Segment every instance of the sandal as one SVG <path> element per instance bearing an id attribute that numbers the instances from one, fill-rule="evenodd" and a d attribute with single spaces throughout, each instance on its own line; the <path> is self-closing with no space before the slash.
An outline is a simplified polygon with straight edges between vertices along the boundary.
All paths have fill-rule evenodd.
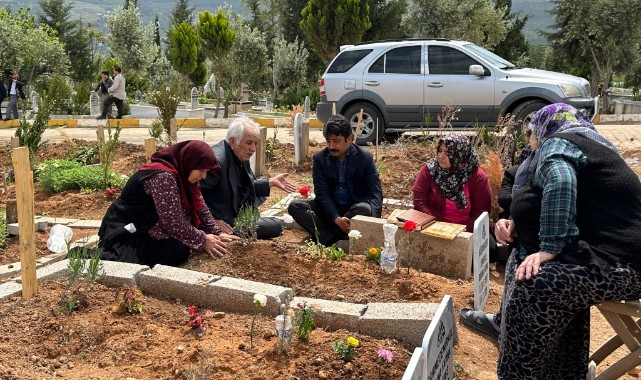
<path id="1" fill-rule="evenodd" d="M 499 336 L 499 331 L 495 330 L 492 324 L 489 320 L 486 313 L 484 311 L 474 310 L 467 308 L 463 308 L 460 312 L 460 317 L 463 322 L 471 328 L 481 332 L 490 336 L 496 340 L 498 340 Z"/>

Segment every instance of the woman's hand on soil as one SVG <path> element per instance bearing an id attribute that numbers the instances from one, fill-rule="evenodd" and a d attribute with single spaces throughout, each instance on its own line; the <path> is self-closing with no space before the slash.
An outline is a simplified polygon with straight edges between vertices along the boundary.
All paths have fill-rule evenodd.
<path id="1" fill-rule="evenodd" d="M 530 280 L 534 276 L 538 275 L 539 271 L 540 265 L 555 258 L 557 254 L 553 254 L 544 252 L 538 252 L 527 256 L 523 262 L 519 266 L 516 271 L 515 279 L 518 281 L 526 280 Z"/>
<path id="2" fill-rule="evenodd" d="M 223 233 L 227 234 L 231 234 L 233 233 L 233 229 L 232 228 L 229 224 L 222 220 L 217 220 L 219 219 L 215 220 L 215 223 L 219 226 Z"/>
<path id="3" fill-rule="evenodd" d="M 226 233 L 223 233 L 217 236 L 225 243 L 237 240 L 240 240 L 240 236 L 239 238 L 238 236 Z"/>
<path id="4" fill-rule="evenodd" d="M 514 229 L 514 223 L 512 220 L 504 219 L 499 219 L 496 224 L 495 229 L 495 234 L 497 242 L 504 244 L 508 244 L 513 241 L 512 236 Z"/>
<path id="5" fill-rule="evenodd" d="M 214 258 L 222 256 L 227 253 L 227 246 L 224 240 L 219 236 L 211 234 L 207 234 L 206 237 L 204 247 L 203 249 L 205 253 L 207 253 L 210 257 Z"/>

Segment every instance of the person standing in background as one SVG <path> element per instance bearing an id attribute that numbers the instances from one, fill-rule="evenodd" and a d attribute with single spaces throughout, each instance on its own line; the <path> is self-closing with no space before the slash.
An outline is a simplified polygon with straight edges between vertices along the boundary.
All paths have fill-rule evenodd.
<path id="1" fill-rule="evenodd" d="M 7 89 L 9 100 L 4 121 L 5 120 L 19 119 L 18 112 L 18 97 L 23 100 L 27 98 L 26 97 L 23 91 L 23 83 L 19 79 L 19 73 L 16 71 L 14 71 L 11 77 L 11 81 Z"/>

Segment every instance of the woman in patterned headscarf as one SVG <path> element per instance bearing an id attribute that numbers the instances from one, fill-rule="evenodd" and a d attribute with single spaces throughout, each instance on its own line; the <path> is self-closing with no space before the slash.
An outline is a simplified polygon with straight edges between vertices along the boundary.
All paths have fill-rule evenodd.
<path id="1" fill-rule="evenodd" d="M 415 209 L 435 216 L 437 220 L 447 222 L 465 224 L 468 232 L 472 232 L 474 221 L 485 211 L 489 212 L 491 207 L 491 190 L 487 174 L 479 166 L 479 159 L 467 137 L 462 135 L 451 134 L 439 140 L 436 158 L 431 159 L 421 168 L 413 188 L 413 200 Z"/>
<path id="2" fill-rule="evenodd" d="M 511 220 L 500 219 L 495 227 L 498 242 L 509 243 L 518 235 L 519 249 L 512 253 L 506 265 L 504 292 L 499 320 L 494 320 L 500 327 L 498 374 L 500 379 L 585 379 L 588 365 L 590 306 L 607 300 L 638 299 L 641 295 L 641 218 L 641 182 L 625 163 L 612 144 L 596 132 L 591 122 L 573 107 L 565 104 L 552 104 L 538 111 L 532 118 L 528 127 L 531 132 L 530 145 L 534 152 L 518 171 L 511 209 Z"/>
<path id="3" fill-rule="evenodd" d="M 206 205 L 200 192 L 199 181 L 204 178 L 209 170 L 220 170 L 220 166 L 210 146 L 203 141 L 192 140 L 178 143 L 161 150 L 152 155 L 150 163 L 144 165 L 130 178 L 119 196 L 108 209 L 98 233 L 100 238 L 99 248 L 102 249 L 102 258 L 106 260 L 136 263 L 152 266 L 159 264 L 178 266 L 186 261 L 191 251 L 204 252 L 213 257 L 226 253 L 226 243 L 238 237 L 224 234 L 218 226 Z"/>

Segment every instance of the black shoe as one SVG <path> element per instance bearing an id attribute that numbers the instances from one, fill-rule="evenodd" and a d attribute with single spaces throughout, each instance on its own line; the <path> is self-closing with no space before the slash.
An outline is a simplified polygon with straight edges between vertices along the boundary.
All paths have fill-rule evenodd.
<path id="1" fill-rule="evenodd" d="M 97 119 L 95 120 L 102 120 L 107 118 L 104 116 L 99 116 L 95 118 Z"/>

